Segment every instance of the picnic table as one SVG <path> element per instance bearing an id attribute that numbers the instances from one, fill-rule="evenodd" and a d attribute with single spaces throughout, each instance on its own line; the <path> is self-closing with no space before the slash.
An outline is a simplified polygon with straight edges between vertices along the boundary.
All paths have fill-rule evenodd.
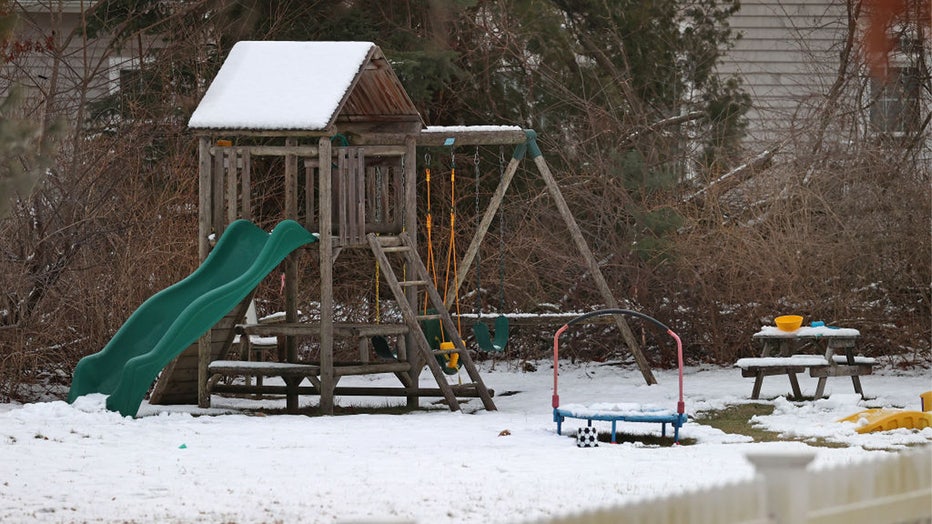
<path id="1" fill-rule="evenodd" d="M 751 337 L 761 344 L 761 357 L 739 359 L 734 365 L 742 370 L 742 377 L 755 379 L 751 397 L 758 400 L 764 377 L 785 374 L 789 379 L 795 398 L 801 399 L 802 395 L 797 375 L 808 370 L 810 376 L 818 378 L 814 398 L 822 398 L 828 377 L 850 376 L 855 392 L 865 398 L 859 376 L 871 374 L 875 359 L 856 355 L 857 340 L 860 334 L 857 329 L 825 326 L 813 327 L 805 326 L 792 331 L 784 331 L 772 326 L 765 326 Z"/>

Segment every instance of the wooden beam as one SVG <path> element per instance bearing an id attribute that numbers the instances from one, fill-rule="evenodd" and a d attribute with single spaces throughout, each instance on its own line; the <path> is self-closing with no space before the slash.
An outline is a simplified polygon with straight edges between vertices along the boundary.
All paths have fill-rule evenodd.
<path id="1" fill-rule="evenodd" d="M 246 152 L 254 156 L 284 156 L 292 154 L 304 158 L 317 158 L 319 149 L 315 146 L 304 146 L 300 145 L 288 146 L 262 145 L 252 145 L 250 146 L 238 146 L 234 149 L 241 151 Z M 406 154 L 407 149 L 401 145 L 372 144 L 367 146 L 366 154 L 370 156 L 401 156 Z M 211 155 L 217 150 L 226 149 L 225 147 L 210 147 Z"/>
<path id="2" fill-rule="evenodd" d="M 418 146 L 443 146 L 448 138 L 455 138 L 454 144 L 458 146 L 497 145 L 517 145 L 526 142 L 527 137 L 524 131 L 519 128 L 505 128 L 498 130 L 480 130 L 489 126 L 476 126 L 478 130 L 471 130 L 467 127 L 460 128 L 432 128 L 422 129 L 414 132 L 416 142 Z M 400 144 L 412 133 L 388 133 L 382 132 L 354 133 L 350 129 L 348 133 L 352 142 L 359 145 Z"/>
<path id="3" fill-rule="evenodd" d="M 298 190 L 297 183 L 297 156 L 289 153 L 285 158 L 284 168 L 285 218 L 297 221 L 297 194 Z M 285 260 L 285 304 L 286 322 L 297 322 L 297 253 L 290 253 Z M 286 358 L 289 363 L 297 362 L 297 342 L 294 336 L 287 336 L 285 340 L 286 352 Z M 293 148 L 298 144 L 295 138 L 289 136 L 286 140 L 286 147 Z"/>
<path id="4" fill-rule="evenodd" d="M 299 138 L 322 137 L 329 137 L 336 134 L 336 130 L 330 126 L 324 129 L 244 129 L 222 128 L 203 128 L 191 129 L 192 133 L 199 137 L 204 136 L 222 136 L 255 137 L 294 137 Z"/>
<path id="5" fill-rule="evenodd" d="M 415 395 L 427 397 L 443 397 L 444 393 L 438 388 L 379 387 L 350 386 L 335 388 L 334 393 L 341 396 L 375 396 L 394 397 Z M 288 387 L 279 385 L 263 385 L 225 384 L 218 383 L 213 386 L 212 391 L 219 394 L 230 394 L 234 395 L 249 394 L 259 394 L 284 395 L 288 393 Z M 467 398 L 476 398 L 481 397 L 475 387 L 452 385 L 451 387 L 456 397 Z M 320 391 L 316 386 L 301 386 L 297 388 L 298 395 L 319 395 Z M 494 396 L 494 390 L 489 389 L 489 394 Z"/>
<path id="6" fill-rule="evenodd" d="M 320 364 L 321 368 L 320 381 L 321 385 L 320 404 L 320 413 L 332 416 L 334 407 L 333 390 L 335 386 L 333 359 L 333 264 L 332 209 L 332 175 L 330 162 L 321 162 L 318 179 L 319 189 L 318 199 L 320 234 L 319 242 L 320 290 Z M 329 137 L 321 137 L 318 142 L 319 157 L 331 158 L 331 145 Z"/>
<path id="7" fill-rule="evenodd" d="M 561 192 L 551 171 L 542 154 L 536 154 L 534 161 L 551 194 L 577 248 L 584 258 L 587 267 L 607 307 L 612 308 L 618 308 L 619 306 L 602 272 Z M 628 348 L 633 355 L 644 378 L 648 385 L 657 384 L 656 380 L 645 357 L 641 351 L 635 338 L 629 326 L 622 316 L 614 315 L 616 323 Z"/>
<path id="8" fill-rule="evenodd" d="M 209 236 L 212 231 L 212 214 L 211 210 L 212 184 L 211 157 L 209 151 L 210 137 L 200 137 L 199 142 L 199 162 L 198 166 L 199 178 L 198 243 L 198 250 L 200 262 L 204 260 L 210 251 Z"/>
<path id="9" fill-rule="evenodd" d="M 406 136 L 404 142 L 408 154 L 404 155 L 403 176 L 404 180 L 402 200 L 403 204 L 400 213 L 402 217 L 401 231 L 413 231 L 416 233 L 409 236 L 412 248 L 417 253 L 417 237 L 418 225 L 416 184 L 417 180 L 417 144 L 414 136 Z M 409 333 L 405 336 L 404 343 L 399 350 L 399 359 L 408 361 L 411 365 L 407 380 L 416 385 L 423 366 L 423 362 L 419 357 L 419 352 L 413 349 L 418 347 L 415 337 L 420 335 L 413 333 Z M 412 286 L 405 289 L 405 297 L 411 307 L 417 310 L 418 306 L 418 292 Z M 406 396 L 406 405 L 411 408 L 419 406 L 419 398 L 415 392 Z M 409 353 L 406 348 L 413 348 Z"/>

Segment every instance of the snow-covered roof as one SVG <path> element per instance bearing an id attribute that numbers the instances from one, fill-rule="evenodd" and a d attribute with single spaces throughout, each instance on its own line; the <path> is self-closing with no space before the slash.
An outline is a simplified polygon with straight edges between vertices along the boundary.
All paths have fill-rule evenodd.
<path id="1" fill-rule="evenodd" d="M 423 121 L 378 46 L 370 42 L 326 42 L 242 41 L 235 44 L 189 121 L 189 127 L 196 129 L 237 130 L 299 130 L 332 132 L 338 120 L 349 122 L 401 122 L 416 129 L 423 127 Z"/>

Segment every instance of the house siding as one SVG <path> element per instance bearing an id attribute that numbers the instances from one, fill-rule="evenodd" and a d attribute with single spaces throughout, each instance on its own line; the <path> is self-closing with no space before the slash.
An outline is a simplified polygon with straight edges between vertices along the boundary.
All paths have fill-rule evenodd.
<path id="1" fill-rule="evenodd" d="M 801 1 L 742 0 L 740 10 L 730 18 L 730 26 L 740 37 L 718 66 L 719 73 L 739 75 L 752 101 L 752 107 L 748 113 L 748 134 L 745 143 L 753 151 L 758 151 L 794 137 L 812 127 L 816 114 L 825 104 L 838 75 L 838 71 L 847 36 L 848 6 L 845 0 Z M 855 48 L 846 75 L 853 77 L 839 101 L 845 109 L 833 115 L 826 134 L 840 143 L 859 139 L 869 135 L 867 100 L 870 91 Z M 920 103 L 921 117 L 925 117 L 932 108 L 927 91 Z M 932 158 L 932 146 L 927 133 L 926 145 L 919 153 L 925 158 Z M 926 39 L 925 44 L 928 50 L 930 42 Z"/>
<path id="2" fill-rule="evenodd" d="M 820 106 L 835 79 L 840 54 L 845 38 L 847 17 L 845 3 L 840 1 L 778 2 L 763 0 L 743 0 L 739 11 L 730 20 L 731 27 L 742 36 L 724 58 L 718 69 L 722 74 L 736 74 L 743 78 L 744 87 L 752 98 L 752 107 L 748 114 L 748 145 L 760 147 L 778 142 L 805 124 L 814 110 Z"/>
<path id="3" fill-rule="evenodd" d="M 111 93 L 114 85 L 113 66 L 122 61 L 118 56 L 133 57 L 139 52 L 132 44 L 114 56 L 107 38 L 87 39 L 82 35 L 83 14 L 80 8 L 89 9 L 93 2 L 71 2 L 55 0 L 39 0 L 28 2 L 21 1 L 14 5 L 20 20 L 13 34 L 15 39 L 26 42 L 53 42 L 53 49 L 33 50 L 17 55 L 14 60 L 0 65 L 0 96 L 5 96 L 14 83 L 24 88 L 26 100 L 21 109 L 21 116 L 41 120 L 48 114 L 70 118 L 78 117 L 85 102 L 97 100 Z"/>

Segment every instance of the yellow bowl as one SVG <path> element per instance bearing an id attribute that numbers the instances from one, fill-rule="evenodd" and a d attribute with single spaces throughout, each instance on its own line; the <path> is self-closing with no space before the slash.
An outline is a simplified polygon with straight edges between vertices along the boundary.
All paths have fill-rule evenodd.
<path id="1" fill-rule="evenodd" d="M 797 315 L 783 315 L 775 318 L 774 321 L 779 330 L 786 331 L 794 331 L 800 328 L 804 317 Z"/>

